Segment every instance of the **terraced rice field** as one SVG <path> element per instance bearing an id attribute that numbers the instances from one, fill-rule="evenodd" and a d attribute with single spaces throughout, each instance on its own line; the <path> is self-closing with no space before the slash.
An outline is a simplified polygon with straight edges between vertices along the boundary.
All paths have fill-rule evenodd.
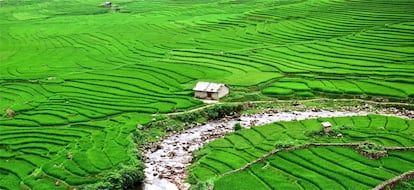
<path id="1" fill-rule="evenodd" d="M 414 188 L 414 180 L 409 180 L 408 182 L 404 182 L 404 183 L 398 185 L 395 189 L 400 190 L 408 189 L 412 188 L 410 189 Z"/>
<path id="2" fill-rule="evenodd" d="M 414 147 L 414 121 L 390 116 L 373 115 L 363 116 L 325 118 L 288 122 L 279 122 L 272 124 L 235 132 L 208 144 L 196 153 L 197 160 L 190 169 L 190 178 L 193 183 L 213 182 L 215 189 L 250 189 L 254 187 L 258 189 L 370 189 L 386 180 L 410 170 L 414 169 L 414 151 L 389 151 L 388 155 L 378 160 L 370 160 L 349 147 L 326 146 L 322 147 L 312 147 L 289 151 L 282 151 L 252 165 L 245 170 L 229 173 L 234 170 L 241 168 L 271 151 L 288 146 L 295 146 L 313 143 L 336 143 L 369 142 L 388 147 Z M 340 133 L 344 136 L 339 139 L 336 135 L 328 137 L 316 135 L 313 132 L 322 130 L 320 122 L 328 121 L 333 124 L 333 129 Z"/>
<path id="3" fill-rule="evenodd" d="M 407 152 L 390 152 L 388 156 L 378 160 L 370 160 L 351 149 L 347 148 L 330 147 L 328 148 L 312 148 L 290 152 L 285 152 L 269 157 L 266 161 L 254 165 L 244 171 L 222 177 L 215 182 L 215 189 L 294 189 L 371 189 L 386 180 L 392 178 L 401 173 L 410 170 L 414 168 L 413 151 Z"/>
<path id="4" fill-rule="evenodd" d="M 63 189 L 74 188 L 80 185 L 95 183 L 97 182 L 110 171 L 120 169 L 124 165 L 139 167 L 140 163 L 135 156 L 136 148 L 133 143 L 131 137 L 135 124 L 131 124 L 131 120 L 143 122 L 148 122 L 139 118 L 143 116 L 132 114 L 128 115 L 116 117 L 110 120 L 73 124 L 69 126 L 43 127 L 36 127 L 22 126 L 16 127 L 2 126 L 0 140 L 0 189 Z"/>
<path id="5" fill-rule="evenodd" d="M 29 188 L 33 189 L 66 188 L 98 181 L 109 172 L 123 165 L 132 165 L 139 161 L 129 153 L 134 149 L 130 132 L 135 130 L 136 124 L 151 121 L 149 114 L 183 110 L 201 105 L 200 101 L 193 99 L 191 90 L 196 81 L 205 80 L 227 83 L 232 87 L 257 87 L 263 94 L 277 97 L 350 96 L 379 96 L 407 101 L 413 98 L 414 89 L 414 2 L 410 0 L 348 0 L 267 0 L 255 1 L 233 0 L 150 0 L 116 0 L 112 8 L 100 6 L 104 1 L 80 0 L 65 1 L 45 0 L 1 0 L 0 6 L 0 188 L 11 189 Z M 14 117 L 7 117 L 7 110 L 16 112 Z M 69 153 L 73 159 L 65 159 Z"/>

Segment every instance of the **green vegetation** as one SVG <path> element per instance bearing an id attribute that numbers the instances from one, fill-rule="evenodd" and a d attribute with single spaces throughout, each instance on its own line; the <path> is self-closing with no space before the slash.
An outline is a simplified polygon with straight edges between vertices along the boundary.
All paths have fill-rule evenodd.
<path id="1" fill-rule="evenodd" d="M 253 187 L 260 189 L 296 189 L 300 188 L 309 189 L 370 189 L 384 181 L 414 168 L 414 151 L 389 151 L 387 155 L 376 161 L 363 156 L 358 150 L 374 153 L 384 151 L 384 147 L 403 147 L 414 146 L 413 136 L 414 126 L 414 121 L 395 117 L 376 115 L 324 118 L 299 121 L 283 122 L 238 131 L 208 144 L 194 154 L 197 159 L 191 167 L 189 181 L 197 187 L 213 180 L 215 189 L 249 189 Z M 228 173 L 243 167 L 270 152 L 277 149 L 282 151 L 252 165 L 245 170 Z M 332 134 L 341 134 L 341 136 L 323 134 L 321 124 L 325 120 L 333 124 Z M 375 144 L 367 144 L 352 148 L 333 146 L 337 143 L 351 143 L 353 142 L 369 142 Z M 305 147 L 295 150 L 295 148 L 310 143 L 331 143 L 332 146 L 313 147 Z"/>
<path id="2" fill-rule="evenodd" d="M 240 123 L 236 123 L 233 128 L 234 128 L 235 131 L 241 130 L 242 128 L 241 124 Z"/>
<path id="3" fill-rule="evenodd" d="M 211 120 L 222 118 L 226 116 L 233 115 L 242 111 L 244 107 L 240 104 L 219 104 L 209 107 L 208 107 L 202 110 L 190 112 L 185 113 L 177 115 L 174 115 L 170 118 L 183 122 L 194 122 L 200 120 L 202 121 Z"/>
<path id="4" fill-rule="evenodd" d="M 414 179 L 412 179 L 406 182 L 399 183 L 396 187 L 393 187 L 397 190 L 401 190 L 414 189 Z"/>
<path id="5" fill-rule="evenodd" d="M 370 160 L 349 148 L 329 147 L 327 148 L 312 148 L 279 153 L 270 157 L 264 162 L 253 165 L 247 170 L 219 178 L 215 183 L 215 189 L 250 189 L 254 188 L 259 189 L 354 189 L 371 189 L 382 182 L 399 174 L 400 170 L 406 170 L 414 167 L 414 160 L 402 160 L 400 156 L 410 157 L 414 156 L 414 152 L 390 152 L 389 155 L 378 160 Z M 402 163 L 400 164 L 390 164 L 392 163 Z M 340 158 L 341 162 L 337 162 Z"/>
<path id="6" fill-rule="evenodd" d="M 63 189 L 84 187 L 100 187 L 109 180 L 129 184 L 128 175 L 135 179 L 141 178 L 143 173 L 123 175 L 133 167 L 140 170 L 141 165 L 134 141 L 140 143 L 157 140 L 156 136 L 165 134 L 164 128 L 150 128 L 146 131 L 137 131 L 137 123 L 146 126 L 153 120 L 151 114 L 159 114 L 185 110 L 201 106 L 202 102 L 192 98 L 192 87 L 197 81 L 204 80 L 229 84 L 233 90 L 227 100 L 232 101 L 258 100 L 278 98 L 349 97 L 385 97 L 390 100 L 411 101 L 414 95 L 414 15 L 413 2 L 406 0 L 378 0 L 374 1 L 358 0 L 343 1 L 331 0 L 268 0 L 254 1 L 206 0 L 192 1 L 188 0 L 114 1 L 114 7 L 101 6 L 103 2 L 88 0 L 54 1 L 49 0 L 0 0 L 0 189 Z M 219 118 L 223 114 L 217 110 L 211 110 L 207 118 Z M 390 141 L 396 144 L 410 141 L 394 141 L 373 137 L 373 141 Z M 393 131 L 395 126 L 384 125 L 385 130 Z M 191 121 L 197 121 L 198 117 L 189 115 Z M 367 135 L 353 131 L 355 135 Z M 240 149 L 250 143 L 242 143 Z M 302 139 L 294 139 L 293 144 Z"/>
<path id="7" fill-rule="evenodd" d="M 2 126 L 0 141 L 1 142 L 0 149 L 0 187 L 7 189 L 29 188 L 34 189 L 44 189 L 57 188 L 66 189 L 86 184 L 99 183 L 103 183 L 102 180 L 107 181 L 109 177 L 120 175 L 123 179 L 122 183 L 115 184 L 110 182 L 110 184 L 121 186 L 127 186 L 143 178 L 143 166 L 139 159 L 140 155 L 137 151 L 132 139 L 132 133 L 134 130 L 135 125 L 129 121 L 133 119 L 142 122 L 149 122 L 151 118 L 145 119 L 146 116 L 135 114 L 122 115 L 108 120 L 82 123 L 69 126 L 51 127 L 12 127 Z"/>

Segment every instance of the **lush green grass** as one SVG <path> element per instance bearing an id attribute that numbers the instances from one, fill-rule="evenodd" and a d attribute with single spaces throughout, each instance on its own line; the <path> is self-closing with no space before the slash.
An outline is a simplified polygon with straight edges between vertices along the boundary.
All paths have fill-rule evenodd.
<path id="1" fill-rule="evenodd" d="M 206 182 L 215 180 L 216 189 L 230 189 L 235 186 L 240 187 L 247 185 L 259 183 L 260 189 L 293 189 L 302 188 L 309 189 L 368 189 L 374 187 L 383 181 L 414 168 L 413 151 L 403 152 L 391 152 L 385 157 L 380 160 L 370 160 L 349 148 L 323 147 L 316 147 L 288 152 L 278 153 L 244 171 L 222 176 L 227 172 L 240 168 L 262 156 L 274 149 L 311 143 L 335 143 L 370 142 L 385 146 L 414 146 L 412 120 L 395 117 L 376 115 L 362 116 L 325 118 L 287 122 L 281 122 L 239 131 L 225 136 L 206 145 L 200 150 L 195 153 L 197 159 L 190 169 L 191 182 L 195 183 Z M 333 131 L 340 133 L 344 136 L 340 139 L 336 135 L 328 136 L 320 136 L 321 124 L 324 120 L 333 123 Z M 246 180 L 235 180 L 238 178 L 246 178 Z"/>
<path id="2" fill-rule="evenodd" d="M 378 160 L 370 160 L 351 149 L 347 148 L 330 147 L 328 148 L 312 148 L 290 152 L 284 152 L 270 157 L 264 162 L 255 164 L 248 169 L 244 171 L 222 177 L 215 181 L 215 189 L 234 189 L 235 186 L 238 189 L 250 189 L 253 187 L 256 189 L 370 189 L 384 181 L 398 175 L 401 170 L 406 170 L 414 167 L 414 162 L 410 162 L 402 161 L 399 157 L 391 154 Z M 398 154 L 409 157 L 414 155 L 413 151 L 408 152 L 403 152 Z M 400 164 L 391 164 L 391 162 L 395 162 Z"/>
<path id="3" fill-rule="evenodd" d="M 414 21 L 413 2 L 406 0 L 379 0 L 374 2 L 362 0 L 343 1 L 327 0 L 271 0 L 249 1 L 209 0 L 192 1 L 188 0 L 115 1 L 113 9 L 99 6 L 103 2 L 88 0 L 59 1 L 49 0 L 1 0 L 0 6 L 0 188 L 13 189 L 25 188 L 38 189 L 58 188 L 54 183 L 60 180 L 62 189 L 100 180 L 103 176 L 124 164 L 130 165 L 138 160 L 129 154 L 134 148 L 130 132 L 134 131 L 136 124 L 150 122 L 152 113 L 164 113 L 200 106 L 201 102 L 192 98 L 192 87 L 199 80 L 223 82 L 240 89 L 256 89 L 247 97 L 236 93 L 233 97 L 237 99 L 261 99 L 265 95 L 283 98 L 325 96 L 357 95 L 382 96 L 406 100 L 413 97 L 414 81 L 414 50 L 413 37 Z M 377 138 L 373 140 L 397 144 L 407 144 L 403 137 L 393 141 Z M 162 129 L 150 129 L 146 138 L 154 140 L 154 136 L 162 133 Z M 245 153 L 255 155 L 273 148 L 272 144 L 260 146 L 264 149 Z M 285 134 L 281 135 L 262 134 L 271 139 L 283 139 L 290 137 Z M 7 108 L 15 111 L 17 115 L 13 119 L 6 116 Z M 251 144 L 236 140 L 242 148 Z M 69 152 L 74 156 L 71 160 L 64 159 Z M 385 129 L 394 129 L 384 124 Z M 230 167 L 234 167 L 240 162 L 236 162 Z M 362 134 L 354 132 L 355 137 Z"/>

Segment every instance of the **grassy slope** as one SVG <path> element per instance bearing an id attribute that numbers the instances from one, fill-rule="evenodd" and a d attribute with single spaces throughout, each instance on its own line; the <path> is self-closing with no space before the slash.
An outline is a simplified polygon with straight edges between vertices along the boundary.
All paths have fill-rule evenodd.
<path id="1" fill-rule="evenodd" d="M 401 152 L 390 152 L 388 156 L 376 161 L 368 159 L 349 148 L 326 147 L 305 149 L 278 153 L 256 164 L 252 165 L 249 169 L 244 171 L 222 176 L 227 172 L 240 168 L 250 162 L 277 148 L 300 145 L 311 143 L 333 143 L 370 142 L 389 147 L 396 146 L 413 146 L 414 125 L 413 120 L 407 120 L 399 118 L 376 115 L 327 118 L 288 122 L 281 122 L 239 131 L 225 136 L 208 144 L 196 153 L 197 161 L 191 166 L 190 175 L 193 183 L 213 181 L 217 189 L 231 189 L 236 186 L 247 189 L 251 186 L 261 186 L 257 189 L 280 188 L 295 189 L 299 188 L 312 189 L 326 189 L 330 187 L 336 189 L 367 189 L 375 187 L 383 181 L 410 170 L 414 168 L 413 151 Z M 333 129 L 343 134 L 343 138 L 319 136 L 312 132 L 321 130 L 320 123 L 327 120 L 333 124 Z M 234 180 L 242 178 L 245 180 Z"/>
<path id="2" fill-rule="evenodd" d="M 108 9 L 91 0 L 82 1 L 30 0 L 25 1 L 3 0 L 0 7 L 0 177 L 0 187 L 13 189 L 54 186 L 55 181 L 61 181 L 62 186 L 73 186 L 98 180 L 107 172 L 123 164 L 129 165 L 137 161 L 129 152 L 133 147 L 130 132 L 135 130 L 136 123 L 145 123 L 151 119 L 147 113 L 166 112 L 197 106 L 201 102 L 191 99 L 191 87 L 198 80 L 205 80 L 225 82 L 231 85 L 250 86 L 269 81 L 280 81 L 263 87 L 263 93 L 275 96 L 312 96 L 316 93 L 359 94 L 379 95 L 403 98 L 411 97 L 413 93 L 413 35 L 414 19 L 411 1 L 378 1 L 374 4 L 364 1 L 292 0 L 234 1 L 223 0 L 179 1 L 166 0 L 144 1 L 133 1 L 121 0 L 113 3 L 121 10 Z M 17 116 L 12 119 L 5 116 L 8 107 L 17 112 Z M 65 160 L 67 153 L 73 154 L 73 160 Z"/>

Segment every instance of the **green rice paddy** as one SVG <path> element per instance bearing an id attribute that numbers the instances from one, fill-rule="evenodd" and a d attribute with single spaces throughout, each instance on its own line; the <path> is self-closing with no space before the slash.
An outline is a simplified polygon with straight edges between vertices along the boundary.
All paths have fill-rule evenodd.
<path id="1" fill-rule="evenodd" d="M 0 0 L 0 189 L 66 189 L 97 182 L 110 172 L 128 165 L 135 165 L 140 162 L 131 152 L 135 151 L 131 133 L 136 130 L 136 125 L 152 121 L 150 114 L 171 112 L 200 106 L 202 102 L 192 98 L 192 87 L 198 81 L 203 80 L 226 83 L 232 87 L 245 88 L 253 87 L 265 95 L 280 98 L 327 96 L 362 97 L 382 97 L 404 101 L 411 101 L 414 94 L 414 2 L 410 0 L 265 0 L 255 1 L 233 0 L 116 0 L 112 8 L 101 6 L 105 1 L 81 0 L 64 1 L 52 0 Z M 7 110 L 16 112 L 15 117 L 8 117 Z"/>
<path id="2" fill-rule="evenodd" d="M 386 180 L 394 177 L 404 171 L 412 169 L 414 165 L 414 160 L 412 159 L 414 152 L 391 152 L 388 156 L 378 160 L 369 160 L 351 149 L 347 148 L 330 147 L 328 148 L 312 148 L 290 152 L 284 152 L 270 157 L 264 162 L 259 163 L 252 166 L 247 170 L 219 178 L 215 183 L 215 189 L 294 189 L 371 189 Z"/>
<path id="3" fill-rule="evenodd" d="M 213 182 L 215 189 L 250 189 L 254 187 L 258 189 L 370 189 L 386 180 L 413 169 L 414 165 L 414 151 L 389 151 L 388 155 L 378 160 L 371 160 L 348 147 L 327 146 L 319 147 L 311 147 L 289 151 L 282 151 L 252 165 L 245 170 L 232 173 L 228 172 L 238 169 L 276 149 L 314 143 L 339 143 L 368 142 L 387 147 L 414 147 L 414 121 L 395 117 L 376 115 L 363 116 L 325 118 L 288 122 L 281 122 L 239 131 L 225 136 L 206 145 L 203 149 L 195 153 L 197 159 L 190 169 L 191 182 L 195 184 L 209 182 Z M 321 122 L 325 121 L 332 122 L 334 130 L 342 134 L 342 138 L 335 136 L 321 136 L 314 132 L 321 131 Z"/>

